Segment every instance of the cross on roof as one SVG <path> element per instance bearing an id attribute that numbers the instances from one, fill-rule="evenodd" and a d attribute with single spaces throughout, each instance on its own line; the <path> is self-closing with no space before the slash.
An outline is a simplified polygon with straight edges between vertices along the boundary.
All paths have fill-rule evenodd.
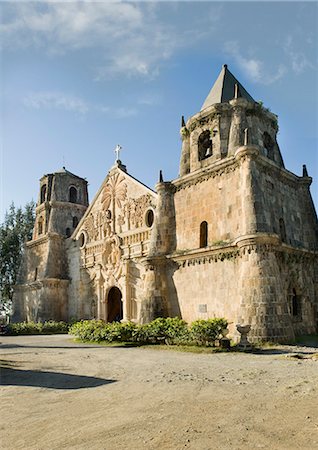
<path id="1" fill-rule="evenodd" d="M 115 150 L 116 158 L 116 162 L 120 160 L 120 152 L 122 149 L 122 147 L 118 144 L 117 143 Z"/>

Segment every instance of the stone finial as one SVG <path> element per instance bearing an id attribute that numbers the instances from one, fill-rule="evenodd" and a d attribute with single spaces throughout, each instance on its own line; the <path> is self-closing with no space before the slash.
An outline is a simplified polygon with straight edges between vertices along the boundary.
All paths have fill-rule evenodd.
<path id="1" fill-rule="evenodd" d="M 304 163 L 303 168 L 303 175 L 301 176 L 305 177 L 308 177 L 308 173 L 306 165 Z"/>
<path id="2" fill-rule="evenodd" d="M 183 115 L 182 114 L 181 123 L 181 128 L 183 127 L 187 127 L 186 126 L 185 120 Z"/>
<path id="3" fill-rule="evenodd" d="M 163 181 L 163 174 L 161 169 L 159 172 L 159 182 L 162 183 Z"/>
<path id="4" fill-rule="evenodd" d="M 248 128 L 245 128 L 244 131 L 244 146 L 247 146 L 248 144 L 248 139 L 249 141 L 248 137 L 249 139 L 248 133 L 249 135 L 248 131 Z"/>
<path id="5" fill-rule="evenodd" d="M 239 96 L 239 88 L 238 83 L 235 83 L 234 90 L 234 97 L 236 100 Z"/>

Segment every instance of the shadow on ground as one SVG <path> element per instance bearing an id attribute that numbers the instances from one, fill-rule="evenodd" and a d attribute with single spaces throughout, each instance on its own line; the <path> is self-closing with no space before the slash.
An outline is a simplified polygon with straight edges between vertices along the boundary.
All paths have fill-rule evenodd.
<path id="1" fill-rule="evenodd" d="M 2 365 L 0 368 L 0 386 L 28 386 L 55 389 L 79 389 L 96 387 L 116 382 L 116 380 L 111 380 L 87 376 L 83 376 L 68 374 L 57 372 L 26 370 L 16 369 Z"/>

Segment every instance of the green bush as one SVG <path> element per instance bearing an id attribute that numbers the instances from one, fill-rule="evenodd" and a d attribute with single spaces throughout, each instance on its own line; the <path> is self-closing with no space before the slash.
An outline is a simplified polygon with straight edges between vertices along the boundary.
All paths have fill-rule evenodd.
<path id="1" fill-rule="evenodd" d="M 222 318 L 215 318 L 213 319 L 202 320 L 200 319 L 195 321 L 191 324 L 190 331 L 190 338 L 196 345 L 200 345 L 211 346 L 215 345 L 216 340 L 220 338 L 222 334 L 222 330 L 226 329 L 228 324 L 227 320 Z"/>
<path id="2" fill-rule="evenodd" d="M 147 324 L 137 325 L 131 322 L 123 323 L 114 322 L 112 323 L 106 323 L 100 320 L 87 320 L 75 323 L 69 328 L 69 333 L 79 339 L 84 341 L 103 342 L 136 342 L 146 344 L 191 345 L 189 344 L 212 346 L 221 335 L 222 330 L 226 328 L 228 323 L 225 319 L 219 319 L 197 320 L 189 327 L 185 321 L 177 317 L 173 318 L 158 318 Z"/>
<path id="3" fill-rule="evenodd" d="M 137 340 L 135 336 L 137 327 L 133 322 L 121 323 L 116 322 L 110 323 L 106 323 L 101 320 L 83 320 L 85 321 L 78 322 L 72 325 L 69 330 L 69 334 L 73 335 L 77 338 L 85 341 L 102 342 L 100 341 L 113 342 L 133 342 Z"/>
<path id="4" fill-rule="evenodd" d="M 26 335 L 47 334 L 52 334 L 67 333 L 69 326 L 67 323 L 61 321 L 59 322 L 53 321 L 39 322 L 35 322 L 29 321 L 31 322 L 24 322 L 12 323 L 8 325 L 8 329 L 7 333 L 11 335 Z"/>

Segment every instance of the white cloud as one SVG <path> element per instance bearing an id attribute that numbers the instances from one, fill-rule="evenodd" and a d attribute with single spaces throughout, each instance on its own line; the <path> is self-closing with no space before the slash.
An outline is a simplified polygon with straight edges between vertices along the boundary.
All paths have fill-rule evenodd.
<path id="1" fill-rule="evenodd" d="M 232 56 L 234 60 L 245 74 L 249 78 L 255 82 L 268 85 L 273 83 L 282 78 L 286 72 L 286 68 L 283 64 L 279 64 L 274 72 L 271 73 L 266 70 L 266 66 L 264 62 L 258 58 L 252 57 L 246 57 L 241 51 L 237 41 L 229 41 L 224 44 L 225 51 L 228 55 Z"/>
<path id="2" fill-rule="evenodd" d="M 294 73 L 298 75 L 302 73 L 303 73 L 306 68 L 311 68 L 313 67 L 312 63 L 308 60 L 305 54 L 301 52 L 296 50 L 295 47 L 293 38 L 290 34 L 286 39 L 283 48 L 286 54 L 289 59 L 289 62 Z"/>
<path id="3" fill-rule="evenodd" d="M 99 62 L 96 78 L 98 79 L 119 74 L 129 76 L 153 77 L 157 75 L 161 62 L 171 57 L 176 48 L 183 45 L 182 36 L 174 29 L 166 23 L 159 20 L 153 5 L 146 3 L 139 4 L 115 2 L 105 2 L 39 3 L 29 2 L 16 4 L 7 4 L 4 10 L 0 32 L 0 36 L 4 46 L 11 49 L 33 47 L 43 49 L 50 54 L 61 54 L 71 51 L 75 52 L 81 49 L 92 49 L 92 54 L 97 51 L 96 58 Z"/>
<path id="4" fill-rule="evenodd" d="M 97 105 L 90 103 L 79 97 L 59 92 L 32 92 L 23 99 L 23 103 L 27 108 L 42 110 L 42 109 L 51 110 L 62 110 L 76 113 L 83 115 L 96 112 L 108 115 L 110 117 L 117 119 L 125 118 L 135 116 L 139 111 L 135 108 L 123 106 L 113 107 L 102 105 Z"/>
<path id="5" fill-rule="evenodd" d="M 24 105 L 30 108 L 37 109 L 56 109 L 79 113 L 84 114 L 89 111 L 89 107 L 87 103 L 81 99 L 75 96 L 67 95 L 62 93 L 56 92 L 33 92 L 26 96 L 23 101 Z"/>

